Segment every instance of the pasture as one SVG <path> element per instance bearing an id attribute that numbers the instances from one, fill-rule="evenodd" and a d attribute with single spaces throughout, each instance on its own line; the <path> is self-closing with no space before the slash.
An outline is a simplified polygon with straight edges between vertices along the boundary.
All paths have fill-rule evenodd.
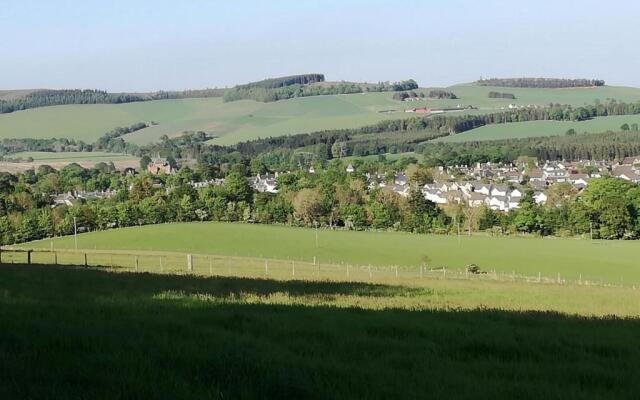
<path id="1" fill-rule="evenodd" d="M 0 398 L 119 398 L 257 398 L 417 398 L 496 399 L 636 398 L 640 385 L 636 374 L 640 366 L 638 291 L 630 289 L 433 281 L 422 286 L 401 286 L 347 282 L 278 281 L 259 279 L 120 273 L 97 269 L 0 265 Z M 560 310 L 556 313 L 531 311 L 540 309 Z"/>
<path id="2" fill-rule="evenodd" d="M 48 165 L 56 169 L 60 169 L 71 163 L 76 163 L 85 168 L 91 168 L 100 162 L 108 163 L 113 162 L 116 168 L 120 170 L 128 167 L 139 168 L 139 159 L 131 155 L 101 152 L 62 152 L 58 153 L 52 152 L 22 152 L 9 155 L 12 158 L 23 158 L 22 162 L 10 162 L 4 161 L 0 162 L 0 171 L 4 171 L 13 173 L 22 172 L 32 169 L 36 169 L 41 165 Z M 26 160 L 33 157 L 33 161 Z"/>
<path id="3" fill-rule="evenodd" d="M 574 238 L 492 237 L 484 235 L 463 236 L 426 235 L 386 232 L 363 232 L 319 230 L 317 248 L 314 229 L 278 226 L 205 222 L 153 225 L 110 230 L 78 235 L 78 249 L 113 251 L 144 251 L 152 254 L 170 252 L 283 259 L 311 262 L 315 256 L 321 263 L 385 266 L 420 266 L 425 264 L 425 256 L 429 268 L 445 267 L 454 270 L 460 270 L 473 263 L 478 264 L 482 270 L 533 276 L 556 277 L 559 272 L 564 279 L 589 280 L 628 285 L 640 285 L 640 269 L 636 257 L 640 248 L 640 243 L 633 241 L 594 241 Z M 75 245 L 73 236 L 21 244 L 20 248 L 45 249 L 73 249 Z"/>
<path id="4" fill-rule="evenodd" d="M 600 133 L 608 131 L 620 131 L 620 126 L 626 123 L 630 125 L 634 123 L 640 124 L 640 115 L 627 115 L 619 116 L 599 117 L 585 121 L 535 121 L 500 124 L 488 125 L 458 134 L 439 138 L 434 141 L 439 142 L 455 142 L 513 139 L 529 137 L 558 136 L 563 136 L 568 129 L 573 129 L 578 133 Z"/>
<path id="5" fill-rule="evenodd" d="M 521 105 L 559 103 L 577 105 L 614 98 L 623 101 L 640 101 L 640 89 L 608 86 L 596 88 L 568 89 L 523 89 L 480 87 L 472 85 L 459 85 L 448 88 L 457 94 L 460 99 L 450 100 L 427 99 L 414 102 L 400 102 L 392 100 L 392 93 L 375 93 L 305 97 L 269 103 L 261 103 L 249 100 L 225 103 L 219 98 L 168 100 L 123 104 L 73 105 L 47 107 L 0 115 L 0 138 L 42 138 L 61 137 L 79 139 L 90 142 L 118 126 L 128 126 L 135 123 L 156 121 L 157 125 L 129 134 L 124 138 L 139 145 L 159 140 L 162 135 L 177 136 L 186 131 L 204 131 L 216 137 L 210 142 L 220 144 L 231 144 L 256 138 L 309 132 L 327 129 L 357 127 L 388 119 L 412 117 L 416 115 L 402 112 L 407 108 L 420 107 L 453 107 L 459 105 L 472 105 L 480 109 L 473 112 L 483 113 L 500 110 L 512 103 Z M 517 96 L 517 100 L 491 99 L 486 97 L 491 90 L 513 93 Z M 389 113 L 380 113 L 384 110 L 396 110 Z"/>

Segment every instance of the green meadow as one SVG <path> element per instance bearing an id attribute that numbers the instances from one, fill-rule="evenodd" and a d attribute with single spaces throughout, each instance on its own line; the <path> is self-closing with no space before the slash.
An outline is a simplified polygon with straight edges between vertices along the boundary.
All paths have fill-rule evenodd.
<path id="1" fill-rule="evenodd" d="M 130 155 L 104 152 L 45 152 L 22 152 L 11 154 L 11 158 L 23 158 L 21 159 L 33 158 L 34 162 L 101 162 L 120 161 L 135 160 L 136 158 Z"/>
<path id="2" fill-rule="evenodd" d="M 270 398 L 331 399 L 445 398 L 468 399 L 633 399 L 640 389 L 637 372 L 640 368 L 638 290 L 629 289 L 476 282 L 432 281 L 421 286 L 401 286 L 348 282 L 279 281 L 260 279 L 121 273 L 94 268 L 0 266 L 0 399 L 102 399 L 127 398 L 180 399 Z"/>
<path id="3" fill-rule="evenodd" d="M 471 85 L 457 85 L 449 88 L 460 98 L 455 100 L 426 99 L 414 102 L 399 102 L 392 99 L 392 93 L 375 93 L 305 97 L 269 103 L 261 103 L 249 100 L 225 103 L 219 98 L 168 100 L 123 104 L 76 105 L 45 107 L 0 115 L 0 138 L 38 138 L 67 137 L 92 142 L 106 132 L 118 126 L 128 126 L 135 123 L 156 121 L 157 125 L 126 135 L 126 140 L 140 144 L 156 141 L 163 135 L 176 136 L 185 131 L 204 131 L 216 137 L 211 143 L 226 144 L 263 137 L 309 132 L 326 129 L 356 127 L 374 123 L 386 119 L 411 117 L 415 114 L 402 112 L 407 108 L 420 107 L 450 107 L 460 105 L 472 105 L 480 109 L 474 112 L 489 112 L 502 109 L 512 103 L 521 105 L 559 103 L 576 105 L 591 104 L 596 100 L 605 101 L 610 98 L 625 101 L 640 101 L 640 89 L 608 86 L 595 88 L 565 89 L 527 89 L 482 87 Z M 517 96 L 516 100 L 490 99 L 486 96 L 492 90 L 513 93 Z M 5 97 L 21 92 L 6 92 Z M 380 113 L 386 110 L 396 110 L 390 113 Z M 419 89 L 426 92 L 430 89 Z"/>
<path id="4" fill-rule="evenodd" d="M 565 134 L 567 130 L 573 129 L 578 133 L 600 133 L 608 131 L 620 131 L 620 127 L 626 123 L 630 125 L 634 123 L 640 124 L 640 115 L 625 115 L 619 116 L 599 117 L 585 121 L 533 121 L 502 124 L 488 125 L 458 134 L 436 139 L 437 142 L 459 142 L 479 140 L 488 140 L 511 139 L 530 137 L 556 136 Z"/>
<path id="5" fill-rule="evenodd" d="M 429 257 L 428 267 L 460 270 L 475 262 L 482 270 L 533 276 L 557 277 L 558 272 L 564 279 L 598 281 L 617 284 L 640 285 L 640 267 L 636 259 L 640 246 L 637 241 L 594 241 L 574 238 L 496 237 L 481 235 L 465 236 L 425 235 L 385 232 L 363 232 L 319 230 L 317 248 L 313 229 L 278 226 L 205 222 L 153 225 L 110 230 L 78 235 L 78 248 L 87 250 L 138 251 L 157 253 L 170 252 L 299 260 L 311 262 L 315 256 L 321 263 L 385 266 L 423 266 L 425 257 Z M 73 236 L 21 244 L 21 248 L 44 249 L 73 249 L 75 245 Z"/>

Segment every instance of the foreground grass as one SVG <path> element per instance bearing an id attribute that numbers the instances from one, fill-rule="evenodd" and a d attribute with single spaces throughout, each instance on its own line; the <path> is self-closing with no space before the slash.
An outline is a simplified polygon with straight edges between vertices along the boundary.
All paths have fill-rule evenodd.
<path id="1" fill-rule="evenodd" d="M 525 288 L 520 304 L 523 310 L 536 309 L 526 286 L 442 282 L 440 286 L 406 287 L 357 283 L 299 282 L 121 273 L 56 267 L 3 266 L 0 273 L 0 398 L 86 398 L 97 399 L 140 398 L 463 398 L 483 399 L 508 398 L 635 398 L 640 385 L 636 377 L 640 362 L 640 346 L 636 340 L 640 325 L 637 319 L 589 318 L 546 312 L 529 312 L 491 309 L 518 297 L 519 288 Z M 595 298 L 617 297 L 638 304 L 638 295 L 633 291 L 589 287 L 564 295 L 553 292 L 559 287 L 541 286 L 550 297 L 571 296 L 585 314 Z M 620 304 L 611 304 L 600 311 L 614 315 Z M 473 303 L 490 308 L 466 309 Z M 484 293 L 485 302 L 474 299 Z"/>
<path id="2" fill-rule="evenodd" d="M 460 270 L 473 262 L 483 269 L 532 276 L 556 277 L 559 272 L 564 279 L 600 281 L 617 284 L 640 285 L 640 267 L 636 261 L 640 243 L 636 241 L 593 241 L 577 239 L 465 236 L 420 235 L 401 233 L 332 231 L 320 229 L 317 249 L 315 243 L 315 230 L 309 229 L 262 225 L 217 223 L 178 223 L 128 228 L 78 235 L 78 249 L 119 250 L 142 250 L 152 252 L 174 252 L 275 258 L 312 261 L 314 256 L 323 263 L 349 263 L 355 265 L 384 265 L 419 266 L 426 255 L 431 259 L 430 266 Z M 74 249 L 74 237 L 64 237 L 53 240 L 54 249 Z M 25 243 L 20 247 L 51 249 L 51 240 Z"/>

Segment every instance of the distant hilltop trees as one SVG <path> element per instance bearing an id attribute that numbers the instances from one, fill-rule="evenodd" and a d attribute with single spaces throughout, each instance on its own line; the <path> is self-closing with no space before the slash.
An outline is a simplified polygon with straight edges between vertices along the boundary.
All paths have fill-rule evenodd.
<path id="1" fill-rule="evenodd" d="M 456 99 L 458 98 L 453 92 L 445 90 L 439 89 L 433 89 L 435 90 L 430 90 L 428 96 L 429 98 L 444 99 Z"/>
<path id="2" fill-rule="evenodd" d="M 224 89 L 210 89 L 175 91 L 162 91 L 150 93 L 131 94 L 129 93 L 111 93 L 102 90 L 88 89 L 83 90 L 79 89 L 53 90 L 46 89 L 44 90 L 35 90 L 22 97 L 11 100 L 4 101 L 0 100 L 0 114 L 40 107 L 77 104 L 116 104 L 156 100 L 204 97 L 222 97 Z"/>
<path id="3" fill-rule="evenodd" d="M 593 87 L 606 85 L 604 80 L 590 79 L 568 79 L 546 78 L 505 78 L 501 79 L 495 78 L 490 79 L 481 79 L 475 82 L 476 85 L 483 86 L 509 87 L 528 88 L 563 88 L 586 87 Z"/>
<path id="4" fill-rule="evenodd" d="M 326 82 L 323 74 L 307 74 L 268 79 L 260 81 L 236 86 L 226 91 L 223 97 L 224 102 L 228 102 L 247 99 L 263 102 L 270 102 L 298 97 L 305 97 L 323 95 L 349 94 L 369 92 L 384 92 L 413 90 L 418 88 L 417 82 L 412 79 L 398 82 L 380 82 L 376 84 L 345 82 Z"/>
<path id="5" fill-rule="evenodd" d="M 514 94 L 510 93 L 503 93 L 494 91 L 490 91 L 488 95 L 489 98 L 493 98 L 512 99 L 516 99 L 516 97 Z"/>

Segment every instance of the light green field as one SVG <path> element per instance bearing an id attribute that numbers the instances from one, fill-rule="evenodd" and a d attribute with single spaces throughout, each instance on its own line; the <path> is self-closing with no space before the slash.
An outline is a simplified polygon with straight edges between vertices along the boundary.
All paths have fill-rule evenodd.
<path id="1" fill-rule="evenodd" d="M 626 123 L 630 125 L 634 123 L 640 124 L 640 115 L 630 115 L 626 116 L 619 116 L 599 117 L 586 121 L 574 122 L 576 121 L 536 121 L 502 124 L 488 125 L 459 134 L 436 139 L 437 142 L 460 142 L 476 140 L 492 140 L 518 138 L 550 136 L 564 135 L 568 129 L 573 129 L 578 133 L 599 133 L 609 131 L 619 131 L 621 126 Z"/>
<path id="2" fill-rule="evenodd" d="M 461 269 L 472 262 L 484 269 L 534 276 L 540 273 L 544 276 L 555 277 L 559 272 L 566 278 L 577 279 L 581 273 L 584 280 L 601 280 L 629 284 L 640 284 L 640 266 L 637 261 L 640 243 L 632 241 L 593 241 L 578 239 L 550 239 L 508 237 L 496 238 L 485 236 L 464 237 L 396 233 L 354 232 L 319 230 L 319 248 L 315 248 L 315 231 L 310 229 L 257 225 L 213 223 L 188 223 L 144 226 L 84 234 L 78 236 L 78 249 L 134 250 L 262 257 L 311 261 L 315 255 L 321 262 L 346 263 L 357 265 L 379 265 L 420 266 L 424 255 L 432 260 L 429 266 Z M 53 248 L 74 248 L 73 236 L 54 239 Z M 51 248 L 50 239 L 24 244 L 23 248 Z"/>
<path id="3" fill-rule="evenodd" d="M 423 100 L 415 102 L 399 102 L 392 99 L 392 93 L 374 93 L 309 97 L 293 99 L 271 103 L 261 103 L 248 100 L 224 104 L 220 98 L 169 100 L 112 105 L 76 105 L 47 107 L 0 115 L 0 138 L 37 138 L 66 137 L 92 142 L 104 133 L 118 126 L 127 126 L 137 122 L 157 121 L 158 125 L 127 135 L 126 140 L 140 144 L 156 141 L 163 135 L 176 136 L 185 131 L 201 130 L 218 137 L 211 142 L 221 144 L 230 144 L 255 138 L 309 132 L 326 129 L 356 127 L 387 119 L 411 117 L 415 114 L 401 112 L 408 108 L 419 107 L 450 107 L 460 105 L 472 105 L 479 108 L 473 112 L 483 113 L 502 109 L 512 102 L 520 105 L 558 103 L 577 105 L 614 98 L 623 101 L 640 101 L 640 88 L 606 87 L 579 89 L 527 89 L 480 87 L 471 85 L 458 85 L 450 88 L 460 98 L 455 100 Z M 516 100 L 490 99 L 486 96 L 491 90 L 513 93 L 517 96 Z M 392 113 L 379 113 L 384 110 L 397 110 Z"/>
<path id="4" fill-rule="evenodd" d="M 136 160 L 136 157 L 124 154 L 101 152 L 62 152 L 58 153 L 52 152 L 21 152 L 19 153 L 11 154 L 11 158 L 21 158 L 26 159 L 30 157 L 36 162 L 102 162 L 119 161 Z"/>

